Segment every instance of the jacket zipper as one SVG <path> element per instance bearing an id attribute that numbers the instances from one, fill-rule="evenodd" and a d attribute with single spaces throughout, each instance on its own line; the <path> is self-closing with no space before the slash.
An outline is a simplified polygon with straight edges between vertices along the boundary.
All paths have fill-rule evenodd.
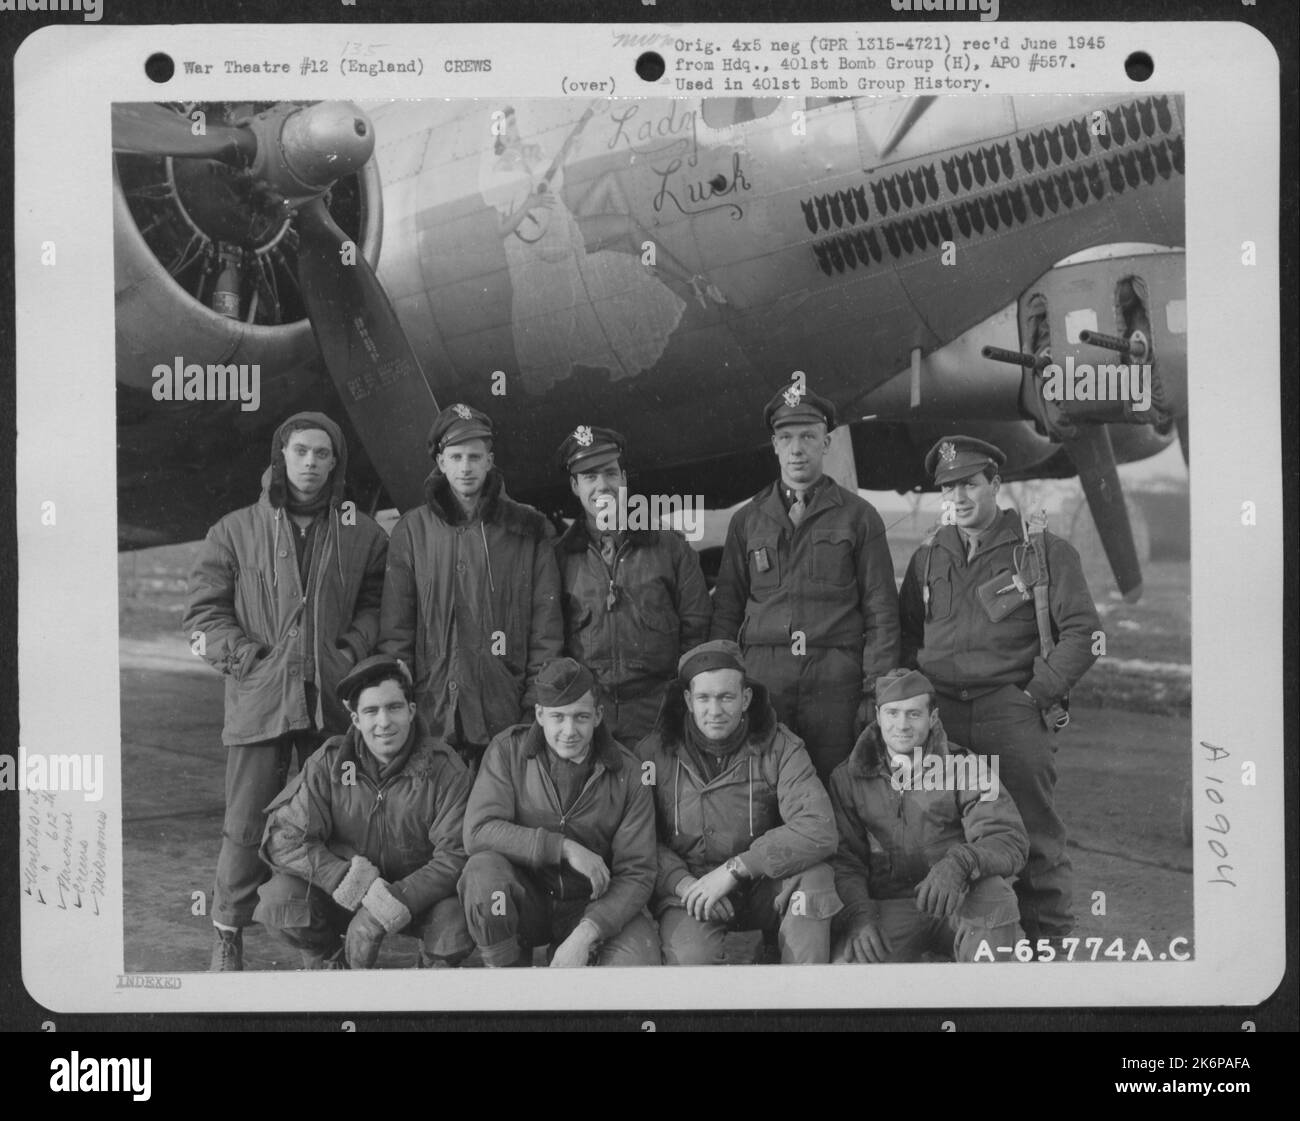
<path id="1" fill-rule="evenodd" d="M 386 798 L 392 787 L 404 777 L 404 771 L 385 779 L 380 785 L 376 785 L 363 771 L 362 775 L 367 785 L 375 792 L 375 800 L 368 814 L 367 819 L 368 827 L 372 824 L 376 814 L 381 811 Z M 378 824 L 380 863 L 381 868 L 387 864 L 387 856 L 386 845 L 387 831 L 385 827 L 386 816 L 381 813 Z"/>
<path id="2" fill-rule="evenodd" d="M 613 614 L 617 603 L 614 601 L 617 573 L 628 547 L 626 535 L 618 547 L 612 565 L 607 565 L 595 542 L 591 541 L 588 533 L 588 547 L 595 555 L 607 577 L 606 614 L 607 640 L 610 652 L 611 674 L 611 681 L 616 682 L 621 679 L 621 653 L 615 640 L 617 629 Z M 616 709 L 618 704 L 617 698 L 611 698 Z"/>
<path id="3" fill-rule="evenodd" d="M 591 775 L 567 812 L 563 810 L 558 789 L 545 764 L 539 759 L 535 759 L 542 774 L 544 781 L 553 800 L 556 811 L 559 815 L 559 822 L 562 835 L 569 816 L 578 808 L 582 800 L 595 781 L 597 773 L 594 767 Z M 564 900 L 562 867 L 557 879 L 560 900 Z"/>
<path id="4" fill-rule="evenodd" d="M 382 807 L 384 791 L 378 786 L 362 771 L 360 761 L 356 765 L 365 784 L 374 792 L 375 798 L 367 814 L 367 836 L 368 840 L 378 829 L 378 846 L 380 859 L 379 864 L 382 869 L 384 865 L 384 835 L 382 827 L 382 817 L 377 825 L 375 821 L 375 815 Z"/>
<path id="5" fill-rule="evenodd" d="M 322 544 L 320 560 L 315 573 L 315 596 L 312 602 L 313 657 L 317 700 L 317 713 L 308 716 L 322 729 L 324 725 L 324 696 L 323 665 L 321 657 L 321 645 L 319 621 L 319 608 L 322 595 L 323 575 L 333 534 L 334 524 L 327 509 L 325 520 L 325 538 Z"/>

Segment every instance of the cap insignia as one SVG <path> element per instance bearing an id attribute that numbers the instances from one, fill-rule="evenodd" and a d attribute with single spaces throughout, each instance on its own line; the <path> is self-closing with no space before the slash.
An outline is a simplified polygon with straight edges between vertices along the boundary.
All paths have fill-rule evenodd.
<path id="1" fill-rule="evenodd" d="M 463 404 L 458 404 L 453 407 L 454 412 L 463 420 L 470 420 L 473 416 L 472 412 L 469 407 Z"/>
<path id="2" fill-rule="evenodd" d="M 949 441 L 945 441 L 940 446 L 940 457 L 945 463 L 950 465 L 955 461 L 957 454 L 957 450 L 955 444 Z"/>
<path id="3" fill-rule="evenodd" d="M 589 426 L 581 425 L 574 430 L 573 437 L 581 447 L 590 447 L 594 440 L 592 429 Z"/>

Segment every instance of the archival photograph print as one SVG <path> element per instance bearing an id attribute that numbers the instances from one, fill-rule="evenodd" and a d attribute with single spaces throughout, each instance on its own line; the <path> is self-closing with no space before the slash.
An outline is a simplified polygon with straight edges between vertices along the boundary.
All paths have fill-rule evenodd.
<path id="1" fill-rule="evenodd" d="M 799 96 L 728 96 L 725 83 L 672 96 L 114 104 L 112 112 L 124 974 L 260 971 L 837 965 L 849 977 L 907 962 L 950 970 L 954 993 L 977 971 L 1047 962 L 1176 962 L 1194 960 L 1184 96 L 1175 91 L 1112 94 L 902 94 L 854 74 Z"/>

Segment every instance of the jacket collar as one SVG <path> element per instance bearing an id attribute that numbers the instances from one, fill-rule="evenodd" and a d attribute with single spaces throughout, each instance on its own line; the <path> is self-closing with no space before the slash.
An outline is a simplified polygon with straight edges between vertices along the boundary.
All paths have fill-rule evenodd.
<path id="1" fill-rule="evenodd" d="M 603 722 L 594 731 L 591 751 L 596 763 L 611 771 L 621 771 L 624 762 L 618 746 Z M 529 758 L 544 756 L 548 746 L 543 731 L 535 719 L 525 732 L 523 742 L 524 755 Z"/>
<path id="2" fill-rule="evenodd" d="M 521 536 L 539 538 L 545 536 L 547 523 L 543 515 L 531 507 L 513 501 L 504 493 L 504 477 L 498 468 L 492 466 L 489 470 L 484 486 L 479 512 L 484 523 L 497 525 Z M 446 477 L 435 467 L 425 480 L 424 493 L 427 506 L 438 519 L 449 525 L 465 524 L 468 518 L 460 504 L 452 493 Z"/>
<path id="3" fill-rule="evenodd" d="M 848 760 L 849 770 L 860 777 L 874 777 L 882 774 L 887 775 L 891 772 L 888 750 L 882 739 L 878 723 L 873 721 L 864 731 L 855 743 Z M 949 755 L 948 742 L 940 719 L 929 732 L 922 754 L 944 756 Z"/>
<path id="4" fill-rule="evenodd" d="M 560 538 L 560 547 L 563 552 L 578 554 L 585 552 L 590 544 L 594 544 L 584 515 L 573 522 Z M 659 530 L 623 530 L 623 538 L 633 546 L 650 546 L 658 542 Z"/>
<path id="5" fill-rule="evenodd" d="M 1023 530 L 1019 512 L 1011 508 L 1001 508 L 998 517 L 980 539 L 979 552 L 983 553 L 993 546 L 1009 543 L 1016 544 L 1023 540 Z M 965 542 L 958 528 L 954 525 L 946 525 L 940 527 L 934 538 L 935 543 L 953 554 L 964 558 L 966 554 Z"/>
<path id="6" fill-rule="evenodd" d="M 775 521 L 789 524 L 788 512 L 785 506 L 782 495 L 784 485 L 779 477 L 755 497 L 754 503 L 764 514 Z M 840 488 L 830 476 L 823 475 L 813 487 L 812 500 L 805 515 L 805 520 L 811 514 L 828 507 L 843 505 L 843 496 Z"/>
<path id="7" fill-rule="evenodd" d="M 670 682 L 652 732 L 670 754 L 677 754 L 684 741 L 684 722 L 693 718 L 686 705 L 681 684 L 675 679 Z M 759 753 L 768 747 L 776 735 L 777 719 L 766 686 L 749 680 L 747 684 L 753 694 L 746 712 L 749 718 L 749 736 L 738 751 L 753 754 Z"/>
<path id="8" fill-rule="evenodd" d="M 263 470 L 261 478 L 261 493 L 257 504 L 264 507 L 274 516 L 278 516 L 286 507 L 285 497 L 287 484 L 281 481 L 277 484 L 272 467 Z M 343 492 L 331 478 L 331 490 L 329 500 L 320 514 L 327 515 L 332 511 L 336 512 L 342 499 Z"/>
<path id="9" fill-rule="evenodd" d="M 450 757 L 459 758 L 447 743 L 430 732 L 422 716 L 417 714 L 413 732 L 417 741 L 403 769 L 397 774 L 419 779 L 430 777 L 441 764 L 445 764 Z M 336 738 L 339 742 L 339 750 L 333 766 L 336 781 L 342 781 L 341 775 L 343 764 L 350 762 L 360 767 L 361 753 L 367 751 L 359 730 L 354 725 L 342 736 Z"/>

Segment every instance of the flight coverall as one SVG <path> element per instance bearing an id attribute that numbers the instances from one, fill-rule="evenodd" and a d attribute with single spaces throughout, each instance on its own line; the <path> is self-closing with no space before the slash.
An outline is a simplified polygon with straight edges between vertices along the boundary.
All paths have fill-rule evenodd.
<path id="1" fill-rule="evenodd" d="M 845 906 L 834 922 L 839 941 L 835 960 L 845 960 L 849 942 L 865 922 L 874 922 L 890 943 L 889 961 L 919 961 L 928 949 L 963 961 L 1008 959 L 996 949 L 1013 947 L 1021 937 L 1016 897 L 1009 880 L 1025 865 L 1029 843 L 1019 814 L 1006 789 L 999 787 L 994 798 L 983 800 L 982 791 L 966 780 L 973 776 L 969 768 L 957 772 L 966 789 L 923 789 L 918 778 L 910 789 L 894 789 L 894 773 L 876 723 L 861 735 L 851 754 L 832 774 L 830 793 L 839 835 L 839 848 L 832 861 L 837 891 Z M 915 891 L 936 864 L 948 858 L 969 875 L 969 890 L 955 914 L 942 919 L 918 909 Z M 941 722 L 931 730 L 922 754 L 945 759 L 951 755 L 974 761 L 970 754 L 948 742 Z"/>
<path id="2" fill-rule="evenodd" d="M 742 647 L 749 677 L 766 685 L 779 719 L 802 739 L 823 783 L 850 750 L 857 735 L 856 721 L 863 698 L 873 693 L 875 680 L 897 665 L 899 634 L 897 591 L 883 522 L 873 506 L 825 476 L 809 495 L 807 512 L 796 529 L 781 498 L 780 480 L 765 488 L 732 517 L 715 594 L 710 639 L 733 639 Z"/>
<path id="3" fill-rule="evenodd" d="M 1029 939 L 1066 936 L 1072 930 L 1072 867 L 1066 848 L 1066 828 L 1054 806 L 1055 775 L 1053 738 L 1040 714 L 1054 703 L 1061 701 L 1097 658 L 1093 648 L 1101 625 L 1076 552 L 1065 540 L 1046 532 L 1051 625 L 1056 644 L 1048 660 L 1042 658 L 1033 595 L 1021 595 L 1012 584 L 1024 536 L 1019 513 L 1003 508 L 969 560 L 963 540 L 956 526 L 942 526 L 912 556 L 901 590 L 902 665 L 922 670 L 938 689 L 940 715 L 950 737 L 977 754 L 1000 755 L 1001 781 L 1013 798 L 1029 835 L 1030 857 L 1015 886 L 1020 903 L 1021 923 Z"/>
<path id="4" fill-rule="evenodd" d="M 601 685 L 605 727 L 618 742 L 635 746 L 652 728 L 667 686 L 674 681 L 679 655 L 706 640 L 712 605 L 697 556 L 680 533 L 669 530 L 626 531 L 617 547 L 612 568 L 606 564 L 584 521 L 578 520 L 556 541 L 564 603 L 565 653 L 593 671 Z"/>
<path id="5" fill-rule="evenodd" d="M 654 730 L 638 747 L 643 773 L 653 778 L 658 836 L 658 869 L 654 900 L 666 964 L 722 964 L 726 932 L 757 929 L 776 934 L 783 963 L 812 964 L 829 962 L 831 920 L 841 907 L 828 860 L 835 850 L 836 832 L 829 799 L 799 738 L 777 720 L 764 686 L 750 682 L 753 694 L 748 711 L 749 735 L 717 776 L 707 782 L 690 760 L 684 744 L 685 720 L 693 720 L 680 689 L 669 691 Z M 688 914 L 675 889 L 686 876 L 701 877 L 737 856 L 751 876 L 728 895 L 736 914 L 731 922 L 697 920 Z"/>

